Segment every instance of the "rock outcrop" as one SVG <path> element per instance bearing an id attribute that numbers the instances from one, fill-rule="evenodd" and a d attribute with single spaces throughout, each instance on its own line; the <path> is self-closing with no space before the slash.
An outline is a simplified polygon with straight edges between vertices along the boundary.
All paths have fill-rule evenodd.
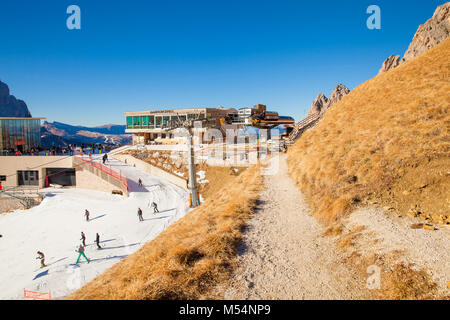
<path id="1" fill-rule="evenodd" d="M 408 61 L 429 49 L 439 44 L 449 37 L 450 33 L 450 2 L 445 3 L 437 8 L 432 18 L 428 20 L 424 25 L 420 25 L 408 49 L 405 53 L 404 56 L 405 61 Z"/>
<path id="2" fill-rule="evenodd" d="M 338 102 L 346 95 L 351 92 L 345 85 L 340 84 L 335 87 L 328 99 L 324 94 L 320 93 L 316 98 L 311 105 L 310 109 L 307 116 L 314 115 L 318 115 L 322 116 L 326 111 Z"/>
<path id="3" fill-rule="evenodd" d="M 380 70 L 379 73 L 380 74 L 387 71 L 392 69 L 400 65 L 403 61 L 398 54 L 397 56 L 391 55 L 384 61 Z"/>
<path id="4" fill-rule="evenodd" d="M 324 94 L 320 93 L 315 99 L 312 103 L 309 111 L 308 115 L 315 114 L 320 114 L 323 110 L 327 108 L 328 103 L 328 99 Z"/>
<path id="5" fill-rule="evenodd" d="M 338 85 L 337 85 L 331 94 L 328 100 L 328 108 L 332 107 L 334 105 L 338 102 L 346 95 L 350 93 L 350 90 L 345 86 L 341 84 L 340 84 Z"/>
<path id="6" fill-rule="evenodd" d="M 442 42 L 448 38 L 450 34 L 450 2 L 447 2 L 436 9 L 432 18 L 422 25 L 420 25 L 408 49 L 401 60 L 399 56 L 394 56 L 392 55 L 385 60 L 379 72 L 379 74 L 390 70 L 396 67 L 402 63 L 410 60 Z"/>
<path id="7" fill-rule="evenodd" d="M 10 95 L 9 87 L 4 83 L 0 81 L 0 117 L 32 117 L 25 102 L 21 100 L 16 99 L 13 95 Z"/>

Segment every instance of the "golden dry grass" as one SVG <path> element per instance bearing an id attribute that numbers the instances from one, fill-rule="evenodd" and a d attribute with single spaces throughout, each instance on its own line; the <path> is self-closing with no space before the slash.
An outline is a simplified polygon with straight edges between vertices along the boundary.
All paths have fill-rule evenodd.
<path id="1" fill-rule="evenodd" d="M 233 178 L 217 192 L 215 197 L 206 201 L 200 206 L 170 226 L 152 241 L 144 245 L 141 249 L 115 265 L 76 292 L 67 297 L 67 299 L 199 299 L 210 297 L 211 291 L 217 284 L 228 279 L 235 266 L 236 245 L 240 241 L 243 229 L 247 220 L 251 215 L 261 188 L 262 182 L 258 165 L 248 169 L 240 175 Z"/>
<path id="2" fill-rule="evenodd" d="M 199 191 L 204 199 L 208 199 L 216 196 L 216 192 L 221 189 L 223 185 L 230 183 L 230 181 L 234 181 L 236 176 L 238 176 L 244 172 L 248 167 L 235 167 L 213 166 L 209 166 L 205 164 L 197 165 L 197 171 L 201 170 L 205 171 L 205 178 L 209 182 L 204 184 L 199 184 Z"/>
<path id="3" fill-rule="evenodd" d="M 308 199 L 309 203 L 319 220 L 332 224 L 352 211 L 356 205 L 364 201 L 374 201 L 388 205 L 403 214 L 412 207 L 419 208 L 433 219 L 442 219 L 450 210 L 450 181 L 449 177 L 450 155 L 450 38 L 444 42 L 412 60 L 388 72 L 382 74 L 360 85 L 327 112 L 321 122 L 313 129 L 306 132 L 291 148 L 288 153 L 289 173 Z"/>

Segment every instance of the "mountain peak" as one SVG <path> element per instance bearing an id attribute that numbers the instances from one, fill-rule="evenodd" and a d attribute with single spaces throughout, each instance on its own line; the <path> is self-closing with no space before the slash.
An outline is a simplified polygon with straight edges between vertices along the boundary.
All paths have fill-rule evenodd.
<path id="1" fill-rule="evenodd" d="M 10 92 L 9 88 L 7 84 L 0 81 L 0 117 L 32 117 L 25 102 L 21 100 L 15 98 Z"/>
<path id="2" fill-rule="evenodd" d="M 380 74 L 395 68 L 404 62 L 412 59 L 444 41 L 450 36 L 450 1 L 436 8 L 432 17 L 422 25 L 420 25 L 413 38 L 413 39 L 404 55 L 400 60 L 400 56 L 396 56 L 392 55 L 386 59 L 383 63 L 379 73 Z"/>
<path id="3" fill-rule="evenodd" d="M 346 86 L 342 84 L 338 84 L 331 93 L 330 98 L 327 98 L 323 93 L 319 93 L 318 95 L 312 103 L 309 111 L 307 115 L 317 114 L 322 116 L 326 111 L 342 99 L 346 95 L 351 92 Z"/>

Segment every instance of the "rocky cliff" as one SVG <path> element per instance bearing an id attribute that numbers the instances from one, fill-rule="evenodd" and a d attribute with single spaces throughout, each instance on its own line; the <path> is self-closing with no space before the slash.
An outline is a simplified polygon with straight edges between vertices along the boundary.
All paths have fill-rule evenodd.
<path id="1" fill-rule="evenodd" d="M 328 99 L 324 94 L 320 93 L 316 98 L 311 105 L 310 109 L 307 116 L 313 115 L 314 114 L 322 116 L 326 111 L 342 99 L 346 95 L 351 91 L 345 86 L 340 84 L 335 87 Z"/>
<path id="2" fill-rule="evenodd" d="M 392 55 L 383 62 L 382 67 L 379 72 L 379 74 L 392 69 L 404 62 L 410 60 L 442 42 L 448 38 L 450 34 L 450 2 L 447 2 L 436 9 L 432 18 L 422 25 L 420 25 L 408 49 L 401 60 L 399 56 L 394 56 Z"/>
<path id="3" fill-rule="evenodd" d="M 25 102 L 21 100 L 17 99 L 12 95 L 10 95 L 10 91 L 8 86 L 4 83 L 0 81 L 0 117 L 32 117 Z"/>

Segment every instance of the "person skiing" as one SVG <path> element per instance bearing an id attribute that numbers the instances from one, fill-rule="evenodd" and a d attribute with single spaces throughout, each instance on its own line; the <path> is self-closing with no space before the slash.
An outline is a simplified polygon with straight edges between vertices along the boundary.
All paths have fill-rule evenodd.
<path id="1" fill-rule="evenodd" d="M 84 248 L 81 244 L 77 250 L 74 250 L 79 253 L 76 263 L 77 265 L 81 257 L 82 256 L 83 256 L 89 264 L 90 261 L 89 260 L 84 253 Z"/>
<path id="2" fill-rule="evenodd" d="M 100 237 L 98 233 L 96 233 L 96 238 L 95 242 L 97 246 L 97 249 L 101 249 L 103 248 L 99 245 L 100 241 Z"/>
<path id="3" fill-rule="evenodd" d="M 82 242 L 83 247 L 87 246 L 86 245 L 85 242 L 86 238 L 84 232 L 81 232 L 81 239 L 80 239 Z"/>
<path id="4" fill-rule="evenodd" d="M 157 213 L 159 213 L 159 211 L 157 207 L 157 204 L 154 202 L 152 202 L 152 206 L 154 210 L 154 214 Z"/>
<path id="5" fill-rule="evenodd" d="M 107 159 L 107 154 L 105 153 L 102 159 L 103 161 L 103 163 L 104 165 Z"/>
<path id="6" fill-rule="evenodd" d="M 141 208 L 138 208 L 138 213 L 139 221 L 144 221 L 142 214 L 143 214 Z"/>
<path id="7" fill-rule="evenodd" d="M 37 251 L 38 257 L 36 257 L 36 259 L 40 259 L 41 264 L 41 268 L 42 268 L 46 267 L 45 262 L 45 257 L 44 253 L 40 252 L 42 251 Z"/>
<path id="8" fill-rule="evenodd" d="M 86 208 L 85 213 L 86 221 L 89 221 L 89 216 L 90 214 L 88 210 Z"/>
<path id="9" fill-rule="evenodd" d="M 143 186 L 141 178 L 139 178 L 138 183 L 138 184 L 141 188 Z"/>

